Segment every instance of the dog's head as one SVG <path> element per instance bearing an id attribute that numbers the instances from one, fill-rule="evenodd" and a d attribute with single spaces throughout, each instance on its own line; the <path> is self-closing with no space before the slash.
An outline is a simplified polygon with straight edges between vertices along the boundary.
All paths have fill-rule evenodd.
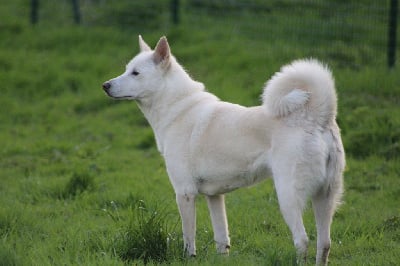
<path id="1" fill-rule="evenodd" d="M 162 37 L 153 51 L 144 41 L 139 34 L 139 41 L 140 53 L 137 55 L 127 64 L 125 72 L 119 76 L 108 81 L 103 84 L 103 88 L 107 95 L 115 99 L 128 99 L 142 101 L 152 96 L 163 84 L 162 79 L 170 67 L 172 59 L 169 46 L 166 37 Z"/>

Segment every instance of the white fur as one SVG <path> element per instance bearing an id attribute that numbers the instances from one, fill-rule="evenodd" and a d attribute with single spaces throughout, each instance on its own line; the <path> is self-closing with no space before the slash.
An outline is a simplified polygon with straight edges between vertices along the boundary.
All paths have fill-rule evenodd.
<path id="1" fill-rule="evenodd" d="M 307 119 L 312 119 L 314 123 L 323 126 L 330 122 L 331 118 L 336 116 L 336 96 L 334 82 L 332 75 L 328 68 L 324 66 L 316 60 L 298 60 L 281 68 L 281 71 L 277 73 L 268 81 L 264 90 L 263 101 L 270 113 L 277 117 L 282 117 L 287 116 L 296 110 L 303 109 L 302 112 L 307 114 Z"/>
<path id="2" fill-rule="evenodd" d="M 176 198 L 182 220 L 183 237 L 187 253 L 192 256 L 196 254 L 195 241 L 195 199 L 198 194 L 204 194 L 207 199 L 214 231 L 216 245 L 218 253 L 228 253 L 230 244 L 223 194 L 243 186 L 248 186 L 272 176 L 274 181 L 282 214 L 292 233 L 294 242 L 300 259 L 305 258 L 308 242 L 302 219 L 302 211 L 308 198 L 312 199 L 317 226 L 317 264 L 326 264 L 330 246 L 330 226 L 335 208 L 340 199 L 342 191 L 342 174 L 345 164 L 344 153 L 336 120 L 336 97 L 332 75 L 328 69 L 315 60 L 300 60 L 284 67 L 267 82 L 263 95 L 263 105 L 249 108 L 221 101 L 215 96 L 205 91 L 203 84 L 192 80 L 171 54 L 166 37 L 161 38 L 154 51 L 139 36 L 140 53 L 127 65 L 125 73 L 103 84 L 104 89 L 109 96 L 118 99 L 132 99 L 136 101 L 154 130 L 158 148 L 165 159 L 168 174 L 176 194 Z"/>

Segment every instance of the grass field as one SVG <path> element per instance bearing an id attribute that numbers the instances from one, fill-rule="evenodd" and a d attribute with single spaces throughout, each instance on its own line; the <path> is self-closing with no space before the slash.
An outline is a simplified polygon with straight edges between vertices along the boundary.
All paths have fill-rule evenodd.
<path id="1" fill-rule="evenodd" d="M 194 78 L 205 83 L 208 89 L 224 100 L 248 106 L 259 104 L 263 84 L 283 64 L 300 57 L 319 57 L 330 65 L 336 79 L 339 102 L 338 122 L 341 128 L 347 156 L 344 203 L 334 217 L 330 265 L 396 265 L 400 260 L 400 75 L 397 69 L 386 69 L 385 47 L 386 21 L 382 19 L 366 22 L 363 9 L 350 10 L 351 16 L 346 15 L 345 1 L 334 1 L 343 18 L 319 13 L 321 6 L 304 1 L 301 9 L 287 10 L 292 1 L 272 1 L 258 12 L 249 7 L 240 11 L 234 6 L 226 13 L 211 5 L 185 8 L 180 26 L 171 25 L 165 13 L 144 26 L 133 18 L 110 23 L 113 9 L 108 10 L 106 6 L 89 6 L 97 1 L 83 1 L 84 24 L 76 27 L 68 15 L 67 1 L 57 9 L 52 6 L 52 1 L 41 1 L 41 21 L 35 26 L 29 25 L 27 1 L 2 1 L 0 30 L 0 265 L 93 265 L 156 264 L 160 262 L 176 265 L 295 265 L 295 255 L 290 233 L 281 216 L 271 179 L 255 187 L 235 191 L 226 196 L 232 246 L 230 257 L 222 257 L 215 254 L 212 231 L 205 202 L 201 196 L 198 200 L 197 233 L 198 258 L 188 260 L 182 256 L 180 220 L 175 203 L 175 197 L 154 142 L 152 131 L 134 102 L 115 102 L 106 97 L 101 89 L 102 82 L 121 73 L 129 59 L 138 51 L 137 35 L 142 34 L 148 43 L 155 44 L 161 35 L 167 35 L 173 52 Z M 309 265 L 314 263 L 316 233 L 311 209 L 307 209 L 303 218 L 310 238 Z M 305 29 L 311 25 L 321 25 L 310 32 Z M 121 13 L 125 10 L 123 6 L 116 9 Z M 163 243 L 151 241 L 161 239 Z"/>

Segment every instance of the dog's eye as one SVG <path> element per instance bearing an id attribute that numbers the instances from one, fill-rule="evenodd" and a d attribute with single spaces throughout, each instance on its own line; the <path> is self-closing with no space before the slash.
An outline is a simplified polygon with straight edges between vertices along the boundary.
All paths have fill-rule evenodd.
<path id="1" fill-rule="evenodd" d="M 133 70 L 131 74 L 135 76 L 138 76 L 139 74 L 139 72 L 135 70 L 134 71 Z"/>

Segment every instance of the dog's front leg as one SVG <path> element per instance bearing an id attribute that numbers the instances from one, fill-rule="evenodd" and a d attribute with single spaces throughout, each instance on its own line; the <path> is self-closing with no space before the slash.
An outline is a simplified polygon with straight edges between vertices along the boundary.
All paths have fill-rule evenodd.
<path id="1" fill-rule="evenodd" d="M 176 197 L 177 204 L 179 209 L 182 222 L 182 227 L 184 243 L 184 248 L 189 256 L 196 256 L 195 238 L 196 228 L 196 220 L 195 201 L 196 195 L 192 194 L 177 194 Z"/>
<path id="2" fill-rule="evenodd" d="M 214 239 L 216 243 L 217 252 L 221 254 L 229 254 L 230 243 L 226 213 L 224 199 L 224 195 L 215 195 L 213 196 L 207 196 L 207 201 L 211 217 L 214 234 Z"/>

